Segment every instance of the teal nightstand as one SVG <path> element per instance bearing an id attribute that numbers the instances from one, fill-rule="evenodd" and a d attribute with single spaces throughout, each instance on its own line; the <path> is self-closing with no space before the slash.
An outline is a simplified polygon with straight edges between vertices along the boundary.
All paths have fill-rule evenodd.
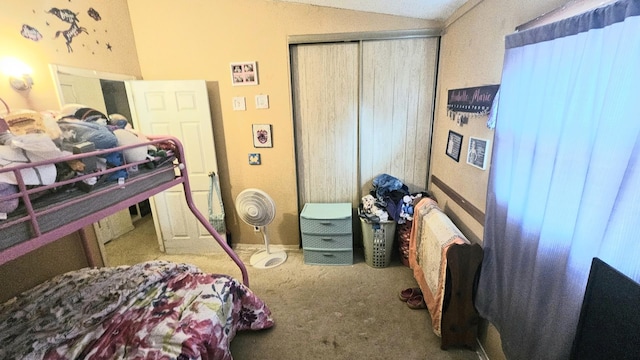
<path id="1" fill-rule="evenodd" d="M 350 203 L 306 203 L 300 215 L 304 263 L 312 265 L 349 265 L 353 264 L 352 208 Z"/>

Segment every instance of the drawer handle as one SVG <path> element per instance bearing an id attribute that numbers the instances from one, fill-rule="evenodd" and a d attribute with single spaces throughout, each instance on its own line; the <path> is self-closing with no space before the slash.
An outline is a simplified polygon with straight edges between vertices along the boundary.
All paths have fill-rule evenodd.
<path id="1" fill-rule="evenodd" d="M 325 222 L 327 221 L 322 222 L 321 220 L 320 224 L 323 225 L 330 225 L 333 223 L 329 222 Z"/>
<path id="2" fill-rule="evenodd" d="M 322 255 L 326 257 L 333 257 L 334 255 L 335 254 L 327 253 L 323 253 Z"/>
<path id="3" fill-rule="evenodd" d="M 326 237 L 321 239 L 324 241 L 332 241 L 333 239 L 334 238 Z"/>

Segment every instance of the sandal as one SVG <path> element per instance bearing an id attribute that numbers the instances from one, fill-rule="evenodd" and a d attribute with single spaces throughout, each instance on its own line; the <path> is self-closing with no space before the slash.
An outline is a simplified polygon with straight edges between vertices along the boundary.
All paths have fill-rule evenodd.
<path id="1" fill-rule="evenodd" d="M 426 304 L 422 295 L 416 295 L 407 300 L 407 306 L 412 309 L 424 309 L 426 308 Z"/>
<path id="2" fill-rule="evenodd" d="M 406 302 L 411 298 L 417 295 L 422 295 L 422 291 L 419 287 L 415 287 L 413 288 L 407 288 L 401 291 L 399 295 L 400 300 Z"/>

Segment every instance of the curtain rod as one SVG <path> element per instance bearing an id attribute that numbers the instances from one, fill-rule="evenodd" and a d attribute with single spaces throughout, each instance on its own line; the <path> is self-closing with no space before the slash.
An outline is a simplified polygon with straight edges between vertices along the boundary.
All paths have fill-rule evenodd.
<path id="1" fill-rule="evenodd" d="M 516 31 L 522 31 L 557 21 L 580 14 L 593 9 L 607 5 L 618 0 L 572 0 L 564 5 L 516 27 Z"/>

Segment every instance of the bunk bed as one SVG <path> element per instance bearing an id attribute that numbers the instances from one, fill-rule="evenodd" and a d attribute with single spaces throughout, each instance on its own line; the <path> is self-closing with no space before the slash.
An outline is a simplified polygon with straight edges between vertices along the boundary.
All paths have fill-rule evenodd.
<path id="1" fill-rule="evenodd" d="M 3 235 L 0 239 L 0 265 L 5 263 L 74 232 L 79 231 L 86 252 L 89 265 L 95 266 L 94 260 L 96 257 L 91 254 L 83 228 L 121 210 L 126 209 L 152 196 L 177 185 L 183 185 L 189 209 L 239 267 L 245 284 L 249 283 L 246 267 L 226 242 L 193 203 L 182 143 L 177 138 L 169 136 L 146 136 L 150 139 L 140 144 L 135 144 L 71 155 L 60 158 L 26 163 L 10 167 L 0 168 L 0 174 L 10 172 L 16 177 L 18 192 L 7 195 L 0 195 L 0 203 L 20 198 L 21 204 L 18 209 L 6 215 L 6 219 L 0 221 L 0 231 Z M 165 157 L 157 156 L 58 181 L 48 185 L 29 187 L 25 184 L 23 172 L 55 164 L 90 159 L 139 147 L 146 147 L 150 145 L 158 146 L 170 149 Z M 126 178 L 119 178 L 115 181 L 106 181 L 88 190 L 82 190 L 82 186 L 77 186 L 92 178 L 108 179 L 111 175 L 124 171 L 128 174 Z"/>
<path id="2" fill-rule="evenodd" d="M 241 260 L 196 207 L 192 198 L 183 146 L 177 138 L 170 136 L 148 136 L 140 143 L 65 155 L 61 157 L 0 167 L 0 179 L 14 178 L 14 191 L 0 193 L 0 205 L 19 203 L 8 212 L 0 212 L 0 266 L 77 231 L 81 239 L 89 267 L 57 276 L 13 298 L 0 306 L 0 358 L 64 359 L 69 358 L 128 358 L 231 359 L 229 344 L 237 330 L 270 328 L 273 324 L 269 309 L 250 289 L 247 269 Z M 96 268 L 89 238 L 83 229 L 87 226 L 179 184 L 183 186 L 188 207 L 238 267 L 242 275 L 242 283 L 231 276 L 205 273 L 192 265 L 155 261 L 128 266 Z M 93 163 L 97 159 L 139 148 L 158 149 L 141 160 L 75 174 L 72 178 L 60 178 L 59 173 L 54 182 L 35 186 L 24 179 L 36 174 L 42 177 L 50 169 L 58 170 L 61 164 Z"/>

